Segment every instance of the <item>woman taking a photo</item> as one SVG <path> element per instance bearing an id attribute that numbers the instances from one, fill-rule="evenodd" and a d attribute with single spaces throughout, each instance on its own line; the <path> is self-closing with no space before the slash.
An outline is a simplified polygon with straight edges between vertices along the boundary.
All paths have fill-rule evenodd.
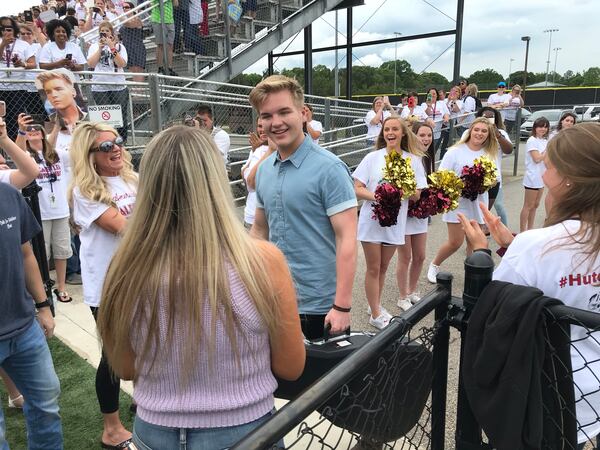
<path id="1" fill-rule="evenodd" d="M 127 50 L 114 34 L 113 26 L 106 20 L 99 25 L 99 40 L 90 45 L 87 63 L 94 70 L 92 81 L 104 84 L 93 84 L 91 89 L 94 100 L 97 105 L 111 105 L 116 104 L 120 105 L 124 126 L 116 130 L 125 142 L 127 138 L 127 126 L 129 98 L 125 75 L 123 69 L 127 64 L 128 57 Z"/>
<path id="2" fill-rule="evenodd" d="M 523 180 L 524 190 L 524 203 L 520 215 L 520 230 L 521 232 L 534 228 L 535 216 L 543 195 L 544 185 L 542 178 L 545 169 L 544 162 L 546 146 L 548 142 L 549 128 L 549 121 L 544 117 L 539 117 L 533 124 L 531 135 L 526 144 L 525 169 L 525 175 Z"/>
<path id="3" fill-rule="evenodd" d="M 416 290 L 425 259 L 426 255 L 426 246 L 428 226 L 428 218 L 421 219 L 414 217 L 407 217 L 405 236 L 405 244 L 398 247 L 398 262 L 396 271 L 396 275 L 400 297 L 397 305 L 405 311 L 420 300 L 420 295 Z M 423 123 L 415 123 L 412 127 L 412 131 L 421 145 L 421 150 L 424 151 L 431 147 L 433 140 L 433 130 L 430 125 Z M 419 159 L 416 155 L 411 157 Z"/>
<path id="4" fill-rule="evenodd" d="M 388 325 L 391 315 L 381 306 L 381 295 L 388 266 L 398 247 L 404 245 L 408 207 L 408 198 L 402 201 L 396 224 L 388 227 L 382 227 L 374 216 L 372 206 L 375 201 L 375 190 L 381 182 L 385 165 L 385 157 L 394 150 L 404 158 L 410 158 L 411 166 L 415 174 L 417 191 L 410 199 L 417 200 L 421 189 L 427 186 L 424 167 L 421 160 L 423 154 L 420 144 L 404 122 L 396 114 L 385 119 L 376 144 L 377 150 L 367 154 L 353 173 L 356 196 L 364 201 L 359 214 L 358 227 L 358 239 L 361 243 L 364 251 L 367 269 L 365 276 L 365 292 L 369 306 L 370 316 L 369 323 L 376 328 L 381 329 Z"/>
<path id="5" fill-rule="evenodd" d="M 449 123 L 450 113 L 444 101 L 438 99 L 439 95 L 437 89 L 432 87 L 433 88 L 428 89 L 426 100 L 421 106 L 429 118 L 433 121 L 434 129 L 434 143 L 436 151 L 440 142 L 442 129 L 443 126 L 447 127 Z"/>
<path id="6" fill-rule="evenodd" d="M 600 314 L 600 305 L 597 285 L 594 281 L 600 268 L 600 165 L 600 124 L 584 123 L 563 131 L 548 143 L 545 160 L 546 169 L 542 176 L 544 184 L 554 199 L 553 207 L 549 212 L 543 228 L 522 232 L 515 237 L 506 227 L 483 206 L 484 216 L 492 235 L 499 245 L 508 248 L 493 276 L 494 279 L 537 288 L 547 296 L 559 299 L 569 306 Z M 597 375 L 600 370 L 600 350 L 598 333 L 592 333 L 584 327 L 571 326 L 571 353 L 577 422 L 582 425 L 578 429 L 578 448 L 583 450 L 585 441 L 600 434 L 600 424 L 596 419 L 600 404 Z M 487 240 L 476 224 L 463 216 L 460 220 L 473 249 L 484 249 L 488 247 Z M 561 283 L 561 277 L 580 281 Z"/>
<path id="7" fill-rule="evenodd" d="M 70 212 L 67 197 L 70 165 L 69 154 L 66 150 L 56 150 L 47 139 L 45 130 L 41 124 L 33 124 L 30 116 L 21 113 L 18 118 L 19 128 L 19 136 L 16 143 L 23 149 L 27 151 L 39 166 L 39 174 L 36 180 L 41 189 L 38 195 L 47 258 L 53 253 L 56 272 L 56 288 L 54 292 L 59 302 L 66 303 L 73 301 L 65 287 L 66 269 L 67 259 L 72 256 L 69 221 Z"/>
<path id="8" fill-rule="evenodd" d="M 372 108 L 365 117 L 365 122 L 367 126 L 367 138 L 366 142 L 369 147 L 374 144 L 380 133 L 383 121 L 390 116 L 391 105 L 387 96 L 384 97 L 376 97 L 373 101 Z"/>
<path id="9" fill-rule="evenodd" d="M 121 378 L 135 380 L 134 396 L 137 406 L 133 442 L 140 449 L 179 449 L 184 441 L 189 449 L 212 448 L 228 448 L 271 416 L 274 405 L 273 393 L 277 385 L 273 374 L 290 381 L 298 378 L 304 367 L 305 353 L 292 279 L 283 255 L 273 244 L 251 238 L 238 219 L 221 156 L 209 134 L 193 127 L 175 126 L 162 132 L 148 144 L 141 162 L 139 191 L 135 212 L 112 263 L 105 282 L 98 326 L 111 366 Z"/>
<path id="10" fill-rule="evenodd" d="M 81 229 L 79 234 L 81 242 L 80 253 L 84 303 L 89 306 L 96 320 L 99 310 L 103 283 L 110 261 L 118 246 L 135 203 L 138 183 L 137 176 L 133 171 L 130 154 L 122 147 L 123 141 L 112 127 L 99 123 L 86 122 L 78 126 L 73 135 L 73 144 L 70 151 L 72 166 L 72 178 L 70 194 L 73 211 L 73 220 Z M 103 448 L 127 449 L 131 438 L 131 433 L 123 427 L 119 417 L 119 380 L 115 378 L 103 352 L 96 374 L 96 391 L 103 418 L 104 429 L 101 440 Z"/>
<path id="11" fill-rule="evenodd" d="M 48 70 L 63 68 L 73 71 L 83 71 L 86 60 L 81 50 L 77 44 L 69 41 L 72 31 L 70 24 L 64 20 L 55 19 L 46 24 L 46 34 L 51 41 L 42 47 L 38 55 L 40 68 Z"/>
<path id="12" fill-rule="evenodd" d="M 464 138 L 459 141 L 455 146 L 449 149 L 441 163 L 439 168 L 453 171 L 460 177 L 464 166 L 473 167 L 475 159 L 485 156 L 497 164 L 498 153 L 498 142 L 496 138 L 494 125 L 486 118 L 481 117 L 474 120 Z M 442 263 L 460 249 L 464 240 L 464 232 L 459 222 L 457 214 L 462 213 L 470 220 L 474 220 L 483 225 L 483 217 L 478 205 L 482 202 L 488 205 L 488 192 L 478 195 L 474 201 L 460 196 L 458 209 L 443 214 L 442 219 L 447 224 L 448 234 L 448 240 L 441 245 L 435 257 L 429 267 L 427 275 L 429 282 L 436 283 L 436 277 L 439 272 Z M 472 248 L 467 244 L 467 254 L 472 253 Z"/>

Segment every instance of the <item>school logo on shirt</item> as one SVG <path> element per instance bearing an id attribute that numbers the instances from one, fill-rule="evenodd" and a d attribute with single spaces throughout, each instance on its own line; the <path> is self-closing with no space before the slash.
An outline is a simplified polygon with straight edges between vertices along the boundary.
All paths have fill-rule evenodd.
<path id="1" fill-rule="evenodd" d="M 8 230 L 9 230 L 13 227 L 13 223 L 11 222 L 17 221 L 16 216 L 11 216 L 13 217 L 9 217 L 2 219 L 0 219 L 0 227 L 4 227 Z"/>
<path id="2" fill-rule="evenodd" d="M 595 293 L 588 301 L 588 309 L 595 312 L 600 312 L 600 293 Z"/>
<path id="3" fill-rule="evenodd" d="M 600 276 L 595 272 L 589 274 L 570 274 L 567 276 L 562 276 L 558 282 L 560 288 L 564 288 L 568 286 L 596 285 L 596 284 L 600 283 Z"/>

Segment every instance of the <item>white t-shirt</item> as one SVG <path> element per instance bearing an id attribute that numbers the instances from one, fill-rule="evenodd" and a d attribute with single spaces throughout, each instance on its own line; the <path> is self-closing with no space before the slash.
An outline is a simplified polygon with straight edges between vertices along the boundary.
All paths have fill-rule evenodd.
<path id="1" fill-rule="evenodd" d="M 536 150 L 542 155 L 545 151 L 548 140 L 544 138 L 538 138 L 531 136 L 528 140 L 526 145 L 525 168 L 525 175 L 523 181 L 523 185 L 530 188 L 543 188 L 544 186 L 542 176 L 545 171 L 545 164 L 542 162 L 536 163 L 533 159 L 530 152 Z"/>
<path id="2" fill-rule="evenodd" d="M 227 164 L 228 160 L 228 154 L 230 147 L 230 139 L 229 135 L 225 131 L 218 127 L 213 127 L 211 134 L 216 145 L 223 157 L 225 164 Z"/>
<path id="3" fill-rule="evenodd" d="M 27 60 L 26 56 L 29 48 L 30 47 L 28 43 L 20 39 L 16 39 L 13 43 L 6 46 L 4 51 L 0 56 L 0 67 L 5 68 L 13 68 L 16 70 L 6 71 L 0 71 L 0 80 L 6 79 L 15 80 L 20 80 L 25 79 L 26 70 L 21 67 L 15 69 L 12 59 L 16 54 L 23 63 Z M 26 89 L 26 85 L 13 83 L 0 83 L 0 90 L 13 91 Z"/>
<path id="4" fill-rule="evenodd" d="M 422 219 L 414 217 L 407 217 L 406 228 L 405 235 L 415 235 L 420 234 L 427 233 L 428 229 L 428 219 L 426 218 Z"/>
<path id="5" fill-rule="evenodd" d="M 108 205 L 88 199 L 82 195 L 76 186 L 73 190 L 73 219 L 81 228 L 80 236 L 81 244 L 80 254 L 84 301 L 87 305 L 96 307 L 100 304 L 102 288 L 108 267 L 120 241 L 120 237 L 101 228 L 95 222 L 101 215 L 109 209 Z M 131 215 L 136 200 L 137 186 L 127 184 L 121 177 L 102 177 L 113 196 L 112 198 L 122 215 L 127 218 Z"/>
<path id="6" fill-rule="evenodd" d="M 497 180 L 500 185 L 502 181 L 502 169 L 501 171 L 502 157 L 503 153 L 499 144 L 498 147 L 498 155 L 496 160 L 497 170 Z M 500 134 L 512 144 L 512 142 L 507 132 L 503 129 L 499 129 Z M 461 136 L 461 140 L 466 138 L 468 136 L 469 130 L 465 130 Z"/>
<path id="7" fill-rule="evenodd" d="M 65 58 L 67 54 L 72 54 L 72 60 L 77 64 L 86 64 L 87 61 L 79 46 L 71 42 L 67 42 L 64 49 L 60 49 L 55 42 L 50 41 L 44 45 L 38 54 L 38 64 L 43 63 L 53 63 L 61 60 Z"/>
<path id="8" fill-rule="evenodd" d="M 43 159 L 42 152 L 39 152 L 39 157 L 43 160 L 38 164 L 40 171 L 36 181 L 42 190 L 38 194 L 41 216 L 42 220 L 49 220 L 60 219 L 68 217 L 70 213 L 67 198 L 67 191 L 70 180 L 70 157 L 68 152 L 63 150 L 56 150 L 59 157 L 59 162 L 48 166 Z"/>
<path id="9" fill-rule="evenodd" d="M 195 25 L 199 24 L 203 22 L 203 12 L 201 4 L 201 0 L 189 0 L 189 23 Z"/>
<path id="10" fill-rule="evenodd" d="M 501 95 L 497 93 L 493 93 L 488 99 L 488 105 L 492 106 L 495 105 L 505 105 L 509 103 L 511 98 L 511 95 L 507 93 Z M 501 110 L 500 108 L 500 113 L 504 120 L 505 118 L 506 120 L 506 112 L 503 107 Z"/>
<path id="11" fill-rule="evenodd" d="M 244 221 L 249 224 L 253 224 L 254 222 L 256 206 L 256 191 L 246 184 L 248 194 L 246 199 L 246 203 L 244 211 Z M 268 150 L 268 145 L 263 145 L 258 147 L 250 154 L 245 166 L 242 174 L 245 181 L 247 181 L 247 178 L 251 170 L 260 160 Z"/>
<path id="12" fill-rule="evenodd" d="M 92 81 L 99 82 L 106 82 L 112 84 L 104 84 L 92 85 L 92 92 L 120 91 L 126 89 L 126 80 L 123 67 L 117 67 L 108 45 L 103 45 L 100 58 L 93 70 Z M 118 43 L 115 47 L 121 57 L 127 62 L 128 58 L 126 47 L 122 43 Z M 95 42 L 89 47 L 88 55 L 93 55 L 98 51 L 99 43 Z M 106 73 L 113 74 L 121 74 L 119 75 L 105 75 Z"/>
<path id="13" fill-rule="evenodd" d="M 387 117 L 391 115 L 389 111 L 384 110 L 382 118 L 382 121 L 374 125 L 370 123 L 376 115 L 375 110 L 370 110 L 365 117 L 365 122 L 367 126 L 367 139 L 377 139 L 382 127 L 382 123 Z"/>
<path id="14" fill-rule="evenodd" d="M 600 314 L 600 291 L 597 285 L 598 280 L 595 272 L 590 266 L 597 268 L 600 263 L 600 258 L 596 258 L 592 265 L 587 261 L 580 265 L 584 249 L 567 237 L 576 233 L 580 227 L 580 222 L 576 220 L 567 220 L 559 224 L 544 228 L 531 230 L 518 234 L 512 242 L 493 275 L 494 279 L 537 288 L 547 296 L 559 299 L 569 306 Z M 588 337 L 586 329 L 578 326 L 571 326 L 571 354 L 573 381 L 576 386 L 575 391 L 576 414 L 578 422 L 584 426 L 578 431 L 578 442 L 582 443 L 587 440 L 587 436 L 592 437 L 600 434 L 600 423 L 594 410 L 600 411 L 600 395 L 597 376 L 600 372 L 600 332 L 591 333 Z M 582 399 L 581 393 L 586 396 Z"/>
<path id="15" fill-rule="evenodd" d="M 475 159 L 486 155 L 485 150 L 472 151 L 466 143 L 449 148 L 442 160 L 438 169 L 445 169 L 454 171 L 460 177 L 464 166 L 472 167 Z M 484 222 L 482 213 L 479 207 L 479 201 L 487 205 L 488 203 L 488 191 L 480 195 L 473 201 L 461 196 L 459 199 L 459 204 L 457 209 L 443 214 L 442 221 L 449 223 L 459 223 L 457 213 L 463 213 L 468 219 L 477 220 L 478 223 L 483 224 Z"/>
<path id="16" fill-rule="evenodd" d="M 85 20 L 87 16 L 87 7 L 84 5 L 86 4 L 82 5 L 78 2 L 74 8 L 76 12 L 76 16 L 78 20 Z"/>
<path id="17" fill-rule="evenodd" d="M 431 114 L 427 113 L 428 104 L 425 101 L 421 106 L 425 112 L 434 122 L 434 139 L 439 139 L 441 135 L 441 131 L 443 122 L 444 115 L 451 115 L 444 101 L 438 99 L 431 107 Z"/>
<path id="18" fill-rule="evenodd" d="M 322 133 L 323 129 L 323 125 L 319 121 L 315 120 L 311 120 L 309 123 L 309 124 L 313 130 L 318 131 Z M 312 139 L 312 136 L 311 138 L 314 143 L 318 145 L 319 143 L 320 135 L 319 138 L 315 139 Z"/>
<path id="19" fill-rule="evenodd" d="M 521 107 L 521 101 L 519 96 L 513 97 L 509 94 L 509 102 L 508 106 L 504 108 L 501 112 L 503 112 L 504 116 L 504 120 L 516 121 L 517 110 Z"/>
<path id="20" fill-rule="evenodd" d="M 371 201 L 364 201 L 360 211 L 358 223 L 358 241 L 365 242 L 385 243 L 395 245 L 403 245 L 405 241 L 405 235 L 408 207 L 408 199 L 403 199 L 397 220 L 397 224 L 389 227 L 382 227 L 376 218 L 372 218 L 373 212 Z M 353 178 L 363 183 L 369 191 L 374 192 L 382 180 L 387 150 L 383 148 L 369 153 L 365 156 L 353 173 Z M 411 164 L 415 174 L 417 189 L 425 188 L 427 184 L 425 172 L 421 158 L 402 150 L 402 158 L 410 158 Z"/>
<path id="21" fill-rule="evenodd" d="M 400 115 L 401 119 L 407 119 L 410 121 L 417 121 L 421 122 L 427 120 L 428 117 L 423 108 L 419 105 L 415 105 L 411 113 L 410 107 L 406 106 L 402 109 Z"/>
<path id="22" fill-rule="evenodd" d="M 452 100 L 446 98 L 445 102 L 449 112 L 451 118 L 454 118 L 463 114 L 463 101 L 458 99 L 452 101 L 456 102 L 456 106 L 457 106 L 459 110 L 455 113 L 451 107 L 451 104 Z"/>
<path id="23" fill-rule="evenodd" d="M 475 113 L 477 106 L 475 99 L 471 96 L 467 96 L 462 100 L 463 104 L 462 108 L 463 110 L 463 114 L 472 113 L 474 114 L 465 115 L 460 123 L 464 127 L 469 127 L 471 123 L 475 117 Z"/>
<path id="24" fill-rule="evenodd" d="M 10 180 L 12 172 L 16 172 L 16 170 L 12 169 L 3 169 L 5 170 L 0 170 L 0 183 L 11 184 L 11 180 Z"/>
<path id="25" fill-rule="evenodd" d="M 34 43 L 29 46 L 26 52 L 25 56 L 25 60 L 29 60 L 32 56 L 35 57 L 36 64 L 36 68 L 39 68 L 39 60 L 38 62 L 39 53 L 42 47 L 40 43 Z M 35 72 L 27 71 L 24 78 L 31 81 L 25 85 L 27 91 L 32 92 L 37 92 L 34 81 L 37 75 Z"/>

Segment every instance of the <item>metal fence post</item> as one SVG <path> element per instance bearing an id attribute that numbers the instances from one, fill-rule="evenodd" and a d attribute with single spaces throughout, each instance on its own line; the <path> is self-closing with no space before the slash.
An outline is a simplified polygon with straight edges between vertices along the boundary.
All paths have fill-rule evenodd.
<path id="1" fill-rule="evenodd" d="M 493 257 L 484 252 L 475 252 L 465 260 L 465 278 L 463 296 L 464 315 L 462 319 L 460 328 L 461 338 L 460 367 L 455 440 L 457 449 L 472 450 L 485 448 L 482 442 L 481 428 L 474 416 L 466 396 L 462 371 L 468 319 L 481 293 L 487 284 L 491 281 L 494 267 Z"/>
<path id="2" fill-rule="evenodd" d="M 435 310 L 435 323 L 439 325 L 433 347 L 433 373 L 431 399 L 432 404 L 431 423 L 431 450 L 443 450 L 445 447 L 445 426 L 447 390 L 449 339 L 449 324 L 446 319 L 451 298 L 452 286 L 452 275 L 448 273 L 440 273 L 437 277 L 437 283 L 447 289 L 448 293 L 448 297 L 447 301 L 438 305 Z"/>
<path id="3" fill-rule="evenodd" d="M 324 120 L 323 127 L 325 132 L 330 130 L 331 128 L 331 102 L 329 98 L 324 99 Z M 331 133 L 327 133 L 325 136 L 325 142 L 330 142 L 331 140 Z"/>
<path id="4" fill-rule="evenodd" d="M 230 79 L 233 72 L 232 61 L 232 54 L 231 39 L 230 24 L 228 10 L 228 5 L 227 0 L 222 0 L 223 16 L 224 20 L 225 34 L 225 49 L 227 61 L 228 73 Z"/>
<path id="5" fill-rule="evenodd" d="M 156 133 L 160 132 L 162 128 L 162 119 L 160 97 L 160 88 L 159 84 L 158 75 L 154 74 L 148 74 L 148 85 L 150 101 L 150 105 L 152 122 L 152 130 Z"/>
<path id="6" fill-rule="evenodd" d="M 519 151 L 520 143 L 520 139 L 521 131 L 520 133 L 522 113 L 520 106 L 517 110 L 516 114 L 514 127 L 515 131 L 513 139 L 514 139 L 514 159 L 513 172 L 513 176 L 517 176 L 518 165 Z"/>

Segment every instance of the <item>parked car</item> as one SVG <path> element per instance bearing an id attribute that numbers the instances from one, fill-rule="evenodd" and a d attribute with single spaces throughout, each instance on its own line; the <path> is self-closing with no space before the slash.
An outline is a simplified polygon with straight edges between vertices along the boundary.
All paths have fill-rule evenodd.
<path id="1" fill-rule="evenodd" d="M 528 109 L 524 108 L 521 108 L 521 124 L 528 120 L 532 113 Z"/>
<path id="2" fill-rule="evenodd" d="M 549 120 L 551 130 L 555 128 L 557 125 L 561 116 L 566 112 L 572 112 L 572 109 L 546 109 L 542 110 L 536 111 L 530 115 L 526 121 L 521 125 L 520 130 L 520 136 L 521 140 L 526 140 L 530 137 L 533 124 L 538 118 L 544 117 Z"/>
<path id="3" fill-rule="evenodd" d="M 600 104 L 593 104 L 589 105 L 579 105 L 574 107 L 573 111 L 577 116 L 579 122 L 600 121 Z"/>

